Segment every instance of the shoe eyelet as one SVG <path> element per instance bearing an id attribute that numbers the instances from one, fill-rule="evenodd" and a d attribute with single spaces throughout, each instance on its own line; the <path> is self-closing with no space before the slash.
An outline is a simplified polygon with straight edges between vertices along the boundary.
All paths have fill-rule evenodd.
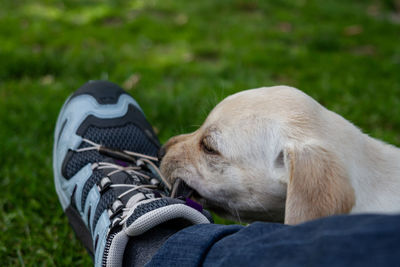
<path id="1" fill-rule="evenodd" d="M 161 183 L 156 179 L 154 178 L 150 180 L 150 183 L 153 185 L 157 185 Z"/>
<path id="2" fill-rule="evenodd" d="M 112 183 L 109 177 L 107 176 L 106 176 L 102 178 L 97 184 L 98 189 L 100 194 L 104 194 L 104 192 L 106 192 L 110 187 Z"/>
<path id="3" fill-rule="evenodd" d="M 111 204 L 109 209 L 108 210 L 109 218 L 112 219 L 124 208 L 124 204 L 118 199 Z"/>
<path id="4" fill-rule="evenodd" d="M 122 218 L 118 217 L 117 217 L 112 221 L 111 225 L 111 229 L 112 228 L 118 224 L 122 221 Z"/>

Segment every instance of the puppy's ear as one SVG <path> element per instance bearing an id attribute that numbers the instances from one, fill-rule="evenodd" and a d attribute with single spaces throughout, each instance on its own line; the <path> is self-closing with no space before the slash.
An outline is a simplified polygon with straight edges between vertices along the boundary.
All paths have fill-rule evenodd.
<path id="1" fill-rule="evenodd" d="M 319 144 L 309 144 L 299 147 L 293 147 L 286 149 L 285 158 L 290 176 L 287 191 L 285 214 L 285 224 L 297 224 L 308 220 L 330 215 L 348 213 L 354 205 L 355 200 L 354 191 L 350 183 L 345 170 L 342 165 L 334 154 Z"/>

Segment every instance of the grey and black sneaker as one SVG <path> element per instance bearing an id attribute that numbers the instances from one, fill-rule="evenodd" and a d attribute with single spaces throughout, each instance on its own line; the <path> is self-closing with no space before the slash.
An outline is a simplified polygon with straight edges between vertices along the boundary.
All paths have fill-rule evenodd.
<path id="1" fill-rule="evenodd" d="M 53 161 L 54 178 L 57 193 L 63 209 L 68 217 L 70 223 L 77 235 L 94 259 L 95 266 L 121 266 L 125 247 L 130 237 L 139 235 L 156 226 L 168 221 L 181 218 L 192 224 L 208 223 L 212 220 L 209 214 L 198 205 L 189 200 L 168 197 L 172 186 L 162 176 L 158 169 L 157 155 L 160 145 L 156 136 L 138 104 L 134 99 L 115 84 L 104 81 L 92 81 L 84 85 L 67 99 L 58 117 L 54 138 Z"/>

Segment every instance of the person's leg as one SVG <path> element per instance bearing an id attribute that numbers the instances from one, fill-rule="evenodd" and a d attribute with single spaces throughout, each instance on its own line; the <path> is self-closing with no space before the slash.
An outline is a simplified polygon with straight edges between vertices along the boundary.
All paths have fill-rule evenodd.
<path id="1" fill-rule="evenodd" d="M 143 264 L 151 257 L 168 236 L 180 229 L 189 225 L 204 223 L 208 223 L 212 220 L 209 214 L 196 206 L 193 209 L 190 201 L 167 197 L 171 186 L 159 173 L 156 156 L 159 148 L 159 143 L 157 138 L 136 101 L 115 84 L 103 81 L 94 81 L 84 85 L 67 100 L 58 117 L 54 138 L 53 163 L 55 185 L 59 199 L 71 225 L 85 246 L 92 255 L 96 266 L 121 266 L 123 261 Z M 176 223 L 172 227 L 164 223 L 172 220 Z M 151 231 L 155 226 L 160 231 Z M 124 253 L 126 248 L 132 253 Z"/>
<path id="2" fill-rule="evenodd" d="M 349 215 L 329 217 L 293 226 L 271 223 L 254 223 L 246 227 L 236 225 L 228 226 L 211 224 L 188 227 L 178 232 L 167 240 L 154 256 L 147 266 L 159 266 L 163 264 L 167 266 L 236 266 L 398 266 L 400 261 L 400 215 Z"/>
<path id="3" fill-rule="evenodd" d="M 179 222 L 171 221 L 164 224 L 157 226 L 143 234 L 139 236 L 130 239 L 127 244 L 124 254 L 123 262 L 122 266 L 126 267 L 137 266 L 143 266 L 150 261 L 153 256 L 158 250 L 166 241 L 169 237 L 176 233 L 180 230 L 184 228 Z"/>

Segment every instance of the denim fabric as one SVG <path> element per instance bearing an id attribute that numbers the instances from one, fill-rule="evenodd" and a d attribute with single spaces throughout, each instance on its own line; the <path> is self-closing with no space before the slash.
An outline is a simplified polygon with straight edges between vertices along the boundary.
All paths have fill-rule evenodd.
<path id="1" fill-rule="evenodd" d="M 199 225 L 188 227 L 171 236 L 158 251 L 147 266 L 231 266 L 353 266 L 400 266 L 400 215 L 353 215 L 351 216 L 334 216 L 309 222 L 295 226 L 288 226 L 280 224 L 256 222 L 246 227 L 237 225 Z"/>

